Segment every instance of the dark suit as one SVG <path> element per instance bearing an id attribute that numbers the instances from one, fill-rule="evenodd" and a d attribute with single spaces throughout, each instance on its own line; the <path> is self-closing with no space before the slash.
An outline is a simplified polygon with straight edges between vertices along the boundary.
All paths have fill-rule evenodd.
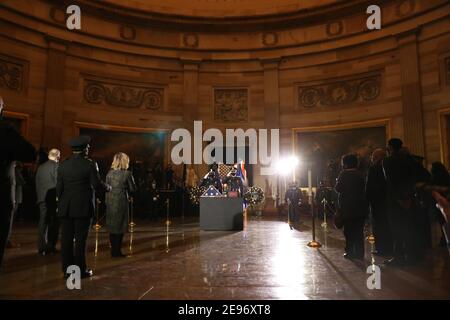
<path id="1" fill-rule="evenodd" d="M 373 231 L 375 238 L 375 245 L 377 252 L 388 256 L 392 254 L 393 247 L 391 231 L 389 225 L 387 210 L 387 205 L 386 182 L 383 171 L 382 162 L 373 165 L 369 168 L 366 185 L 366 192 L 370 207 L 372 216 L 372 221 Z"/>
<path id="2" fill-rule="evenodd" d="M 208 188 L 212 185 L 220 192 L 222 193 L 222 181 L 221 181 L 219 173 L 215 171 L 210 171 L 208 174 L 207 173 L 201 183 L 201 186 Z"/>
<path id="3" fill-rule="evenodd" d="M 60 164 L 57 177 L 56 192 L 58 199 L 58 216 L 61 222 L 61 250 L 63 273 L 65 273 L 68 266 L 73 265 L 79 266 L 82 273 L 86 270 L 86 262 L 85 258 L 86 242 L 92 217 L 95 210 L 95 189 L 99 189 L 102 185 L 96 165 L 93 161 L 87 158 L 82 154 L 75 154 Z"/>
<path id="4" fill-rule="evenodd" d="M 55 218 L 56 214 L 55 205 L 53 202 L 56 201 L 56 194 L 54 189 L 56 189 L 58 164 L 56 161 L 49 160 L 39 166 L 36 175 L 36 187 L 37 201 L 40 211 L 40 216 L 38 228 L 38 248 L 40 252 L 47 250 L 52 250 L 56 245 L 58 230 L 57 222 Z"/>
<path id="5" fill-rule="evenodd" d="M 285 196 L 285 201 L 289 203 L 288 208 L 288 216 L 290 221 L 295 223 L 299 223 L 300 221 L 300 200 L 301 198 L 300 189 L 296 187 L 291 187 L 286 191 Z"/>
<path id="6" fill-rule="evenodd" d="M 403 261 L 413 254 L 414 233 L 410 232 L 414 229 L 414 222 L 412 218 L 417 210 L 414 202 L 415 184 L 416 177 L 414 164 L 411 158 L 405 155 L 395 154 L 388 157 L 383 160 L 383 168 L 386 181 L 388 217 L 393 243 L 393 253 L 396 260 Z"/>
<path id="7" fill-rule="evenodd" d="M 365 193 L 365 180 L 364 176 L 359 170 L 353 169 L 345 169 L 339 175 L 335 188 L 339 195 L 338 201 L 339 209 L 342 213 L 344 228 L 344 234 L 346 241 L 346 253 L 353 257 L 362 258 L 364 255 L 364 224 L 368 209 Z"/>
<path id="8" fill-rule="evenodd" d="M 1 265 L 4 251 L 8 237 L 12 210 L 11 187 L 11 178 L 8 174 L 8 169 L 13 161 L 31 162 L 34 161 L 36 154 L 35 148 L 10 126 L 2 120 L 0 118 L 0 267 Z"/>

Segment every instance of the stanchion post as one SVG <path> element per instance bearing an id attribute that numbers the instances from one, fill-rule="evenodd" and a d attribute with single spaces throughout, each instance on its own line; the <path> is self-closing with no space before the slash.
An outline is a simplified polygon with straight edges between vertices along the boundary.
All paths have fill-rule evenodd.
<path id="1" fill-rule="evenodd" d="M 134 221 L 134 199 L 133 197 L 129 197 L 129 203 L 130 221 L 129 225 L 130 229 L 130 233 L 129 252 L 131 256 L 132 254 L 133 238 L 134 228 L 136 225 L 136 223 Z"/>
<path id="2" fill-rule="evenodd" d="M 168 197 L 166 200 L 166 225 L 170 225 L 171 221 L 170 223 L 170 213 L 169 215 L 170 207 L 170 200 Z"/>
<path id="3" fill-rule="evenodd" d="M 95 245 L 94 256 L 97 257 L 98 253 L 98 247 L 99 241 L 98 237 L 99 233 L 97 229 L 95 234 L 96 236 L 95 241 Z"/>
<path id="4" fill-rule="evenodd" d="M 167 254 L 170 250 L 169 245 L 169 232 L 170 218 L 169 214 L 170 208 L 170 200 L 168 197 L 166 200 L 166 250 L 165 250 Z"/>
<path id="5" fill-rule="evenodd" d="M 134 233 L 132 228 L 131 227 L 130 234 L 129 248 L 129 252 L 131 256 L 133 252 L 133 250 L 132 252 L 133 244 L 133 233 Z"/>
<path id="6" fill-rule="evenodd" d="M 315 219 L 314 206 L 314 199 L 312 189 L 312 175 L 311 170 L 308 170 L 308 179 L 309 199 L 310 204 L 312 219 L 312 239 L 307 245 L 308 247 L 315 248 L 320 248 L 321 244 L 320 243 L 316 241 Z"/>
<path id="7" fill-rule="evenodd" d="M 129 198 L 130 212 L 130 221 L 129 226 L 132 228 L 136 226 L 136 223 L 134 221 L 134 211 L 133 213 L 134 209 L 134 201 L 133 197 L 131 197 Z"/>
<path id="8" fill-rule="evenodd" d="M 102 227 L 99 223 L 99 206 L 101 202 L 97 197 L 96 199 L 96 225 L 95 223 L 94 228 L 97 232 Z"/>
<path id="9" fill-rule="evenodd" d="M 325 197 L 322 201 L 323 205 L 323 208 L 324 220 L 321 226 L 325 229 L 327 229 L 327 224 L 326 213 L 326 209 L 327 201 Z"/>
<path id="10" fill-rule="evenodd" d="M 372 211 L 370 211 L 370 220 L 369 218 L 370 224 L 370 233 L 367 237 L 366 240 L 372 245 L 373 243 L 374 245 L 376 240 L 373 232 L 373 218 Z"/>

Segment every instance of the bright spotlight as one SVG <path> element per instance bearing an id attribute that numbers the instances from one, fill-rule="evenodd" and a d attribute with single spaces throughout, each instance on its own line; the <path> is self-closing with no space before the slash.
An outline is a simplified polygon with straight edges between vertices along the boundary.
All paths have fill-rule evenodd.
<path id="1" fill-rule="evenodd" d="M 300 162 L 298 158 L 294 156 L 289 156 L 291 157 L 282 158 L 279 160 L 276 166 L 277 173 L 283 176 L 286 176 L 292 173 L 299 164 L 299 162 Z"/>
<path id="2" fill-rule="evenodd" d="M 298 166 L 300 161 L 299 160 L 298 158 L 294 156 L 290 156 L 288 159 L 288 162 L 291 168 L 294 168 Z"/>
<path id="3" fill-rule="evenodd" d="M 286 158 L 283 158 L 279 160 L 276 166 L 277 172 L 279 174 L 283 176 L 289 174 L 289 169 L 288 162 Z"/>

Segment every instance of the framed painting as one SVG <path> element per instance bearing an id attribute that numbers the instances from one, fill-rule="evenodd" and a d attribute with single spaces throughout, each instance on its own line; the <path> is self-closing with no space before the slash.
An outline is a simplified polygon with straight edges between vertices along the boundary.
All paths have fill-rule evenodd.
<path id="1" fill-rule="evenodd" d="M 113 159 L 114 154 L 118 152 L 125 152 L 130 158 L 130 167 L 134 170 L 137 168 L 145 170 L 149 170 L 159 166 L 164 167 L 167 161 L 168 143 L 168 131 L 164 129 L 151 129 L 111 126 L 103 126 L 85 123 L 75 123 L 80 135 L 87 135 L 92 137 L 90 155 L 99 165 L 100 172 L 104 177 L 109 169 Z"/>
<path id="2" fill-rule="evenodd" d="M 293 146 L 294 152 L 301 160 L 301 165 L 298 171 L 297 177 L 301 186 L 307 186 L 307 172 L 310 168 L 312 172 L 312 183 L 315 188 L 321 183 L 332 187 L 341 169 L 341 159 L 343 155 L 350 153 L 357 154 L 359 159 L 359 169 L 366 172 L 370 165 L 370 158 L 373 151 L 378 148 L 385 148 L 390 135 L 389 130 L 389 120 L 378 121 L 332 126 L 300 128 L 293 129 Z"/>
<path id="3" fill-rule="evenodd" d="M 4 121 L 8 122 L 15 130 L 23 136 L 26 137 L 28 136 L 28 124 L 29 116 L 26 114 L 16 112 L 8 111 L 4 111 Z"/>

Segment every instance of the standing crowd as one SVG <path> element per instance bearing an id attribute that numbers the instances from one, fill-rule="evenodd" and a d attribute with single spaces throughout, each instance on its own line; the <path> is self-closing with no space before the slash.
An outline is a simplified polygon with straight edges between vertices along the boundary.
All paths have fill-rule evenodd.
<path id="1" fill-rule="evenodd" d="M 129 197 L 136 189 L 133 177 L 128 169 L 130 160 L 126 154 L 120 152 L 115 154 L 109 171 L 106 177 L 106 181 L 102 181 L 96 163 L 88 157 L 90 146 L 90 138 L 86 136 L 79 136 L 71 140 L 72 155 L 58 166 L 54 187 L 57 203 L 57 217 L 61 225 L 61 246 L 62 272 L 67 277 L 66 271 L 70 265 L 79 266 L 81 273 L 81 277 L 89 277 L 93 275 L 93 271 L 87 267 L 85 258 L 86 242 L 96 206 L 96 192 L 106 191 L 106 224 L 110 235 L 111 257 L 126 257 L 121 251 L 123 236 L 128 229 L 129 205 Z"/>
<path id="2" fill-rule="evenodd" d="M 438 221 L 441 227 L 441 235 L 440 246 L 448 246 L 448 240 L 445 230 L 446 218 L 438 208 L 434 190 L 440 190 L 439 195 L 446 194 L 450 186 L 450 175 L 444 165 L 438 162 L 432 163 L 430 174 L 423 165 L 423 158 L 411 154 L 400 139 L 394 138 L 389 140 L 387 150 L 377 148 L 372 155 L 372 164 L 366 177 L 358 168 L 358 157 L 354 154 L 346 154 L 342 159 L 343 169 L 337 179 L 335 189 L 338 194 L 338 209 L 336 219 L 342 222 L 346 244 L 344 257 L 351 259 L 364 259 L 364 230 L 365 222 L 370 213 L 371 223 L 375 240 L 375 254 L 387 257 L 386 264 L 395 265 L 413 264 L 423 260 L 427 249 L 431 247 L 432 221 Z"/>
<path id="3" fill-rule="evenodd" d="M 364 226 L 370 212 L 376 248 L 376 253 L 390 258 L 385 262 L 394 265 L 411 264 L 422 260 L 431 244 L 431 217 L 439 222 L 442 230 L 441 245 L 448 246 L 448 239 L 445 232 L 446 218 L 438 208 L 437 203 L 450 212 L 450 205 L 445 197 L 450 189 L 450 176 L 444 165 L 438 162 L 432 163 L 431 174 L 422 164 L 423 158 L 411 155 L 400 139 L 389 139 L 387 150 L 377 149 L 372 153 L 372 163 L 367 175 L 358 169 L 358 156 L 353 154 L 343 155 L 342 162 L 343 169 L 336 180 L 335 190 L 338 194 L 338 211 L 336 215 L 342 223 L 346 240 L 345 257 L 351 259 L 364 259 Z M 36 172 L 36 196 L 40 214 L 38 227 L 37 252 L 41 255 L 55 254 L 59 232 L 61 232 L 61 248 L 62 272 L 67 277 L 66 271 L 70 265 L 79 266 L 82 277 L 90 277 L 94 273 L 87 267 L 85 256 L 87 238 L 96 207 L 96 193 L 105 192 L 106 218 L 112 257 L 125 257 L 121 250 L 123 237 L 129 226 L 129 197 L 137 190 L 133 176 L 129 168 L 130 158 L 122 152 L 115 154 L 105 181 L 101 180 L 97 164 L 89 158 L 90 137 L 80 136 L 70 140 L 72 155 L 60 164 L 61 152 L 55 148 L 49 151 L 47 161 L 41 163 Z M 11 232 L 14 215 L 21 200 L 21 187 L 23 179 L 20 173 L 20 163 L 33 162 L 36 158 L 36 149 L 2 119 L 4 103 L 0 96 L 0 135 L 2 150 L 0 160 L 0 266 Z M 234 170 L 225 180 L 230 192 L 243 193 L 243 184 Z M 202 182 L 205 186 L 214 185 L 221 191 L 221 185 L 216 168 L 212 168 Z M 192 168 L 188 168 L 186 179 L 189 185 L 196 185 L 198 181 Z M 170 167 L 166 174 L 169 188 L 173 183 L 173 172 Z M 153 202 L 158 200 L 157 195 L 152 195 Z"/>
<path id="4" fill-rule="evenodd" d="M 130 160 L 126 154 L 120 152 L 115 154 L 105 182 L 101 180 L 97 164 L 89 158 L 90 138 L 86 136 L 80 136 L 70 140 L 72 155 L 60 164 L 61 152 L 55 148 L 49 151 L 47 161 L 40 164 L 36 172 L 36 198 L 40 213 L 38 226 L 37 251 L 39 255 L 47 255 L 57 253 L 56 246 L 59 233 L 61 233 L 61 249 L 62 271 L 66 278 L 71 275 L 66 273 L 69 266 L 74 265 L 78 266 L 82 277 L 89 277 L 93 275 L 92 270 L 87 267 L 85 255 L 87 238 L 96 206 L 96 192 L 106 192 L 106 224 L 110 235 L 111 257 L 126 257 L 121 251 L 123 235 L 127 230 L 129 213 L 129 197 L 136 189 L 132 174 L 128 169 Z M 0 163 L 0 267 L 1 267 L 5 249 L 11 234 L 12 224 L 18 205 L 22 200 L 20 185 L 24 183 L 19 168 L 21 162 L 30 163 L 35 161 L 37 153 L 34 147 L 27 141 L 11 126 L 3 120 L 4 101 L 0 96 L 0 143 L 2 147 Z"/>

